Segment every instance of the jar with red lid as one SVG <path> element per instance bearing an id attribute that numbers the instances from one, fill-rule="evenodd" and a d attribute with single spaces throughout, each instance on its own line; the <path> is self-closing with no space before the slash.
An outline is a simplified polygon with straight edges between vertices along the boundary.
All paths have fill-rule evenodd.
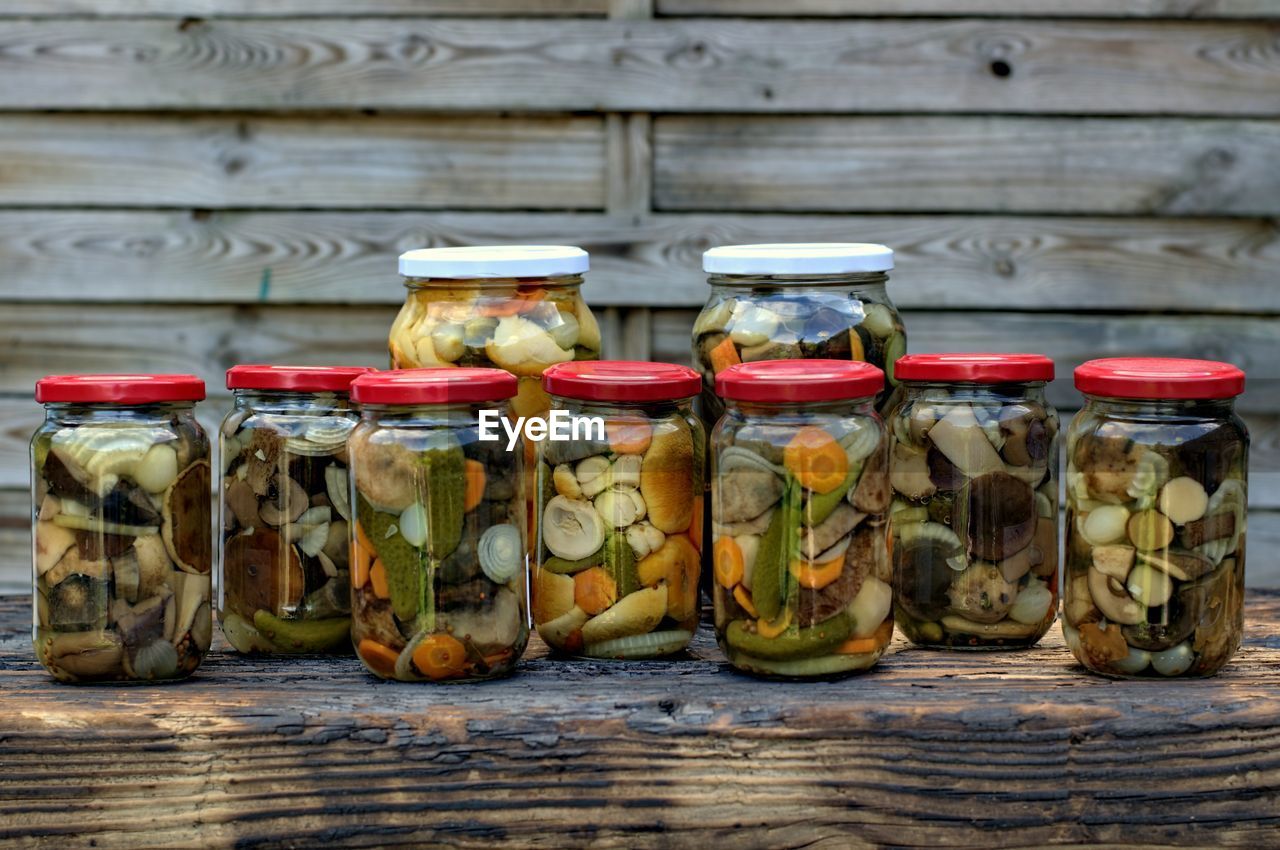
<path id="1" fill-rule="evenodd" d="M 517 390 L 516 378 L 501 370 L 459 367 L 365 374 L 351 383 L 351 395 L 361 418 L 347 439 L 352 517 L 350 536 L 351 632 L 358 656 L 370 672 L 382 678 L 410 681 L 466 681 L 497 677 L 512 672 L 527 643 L 527 566 L 523 500 L 518 486 L 523 462 L 519 436 L 508 439 L 500 425 Z"/>
<path id="2" fill-rule="evenodd" d="M 136 682 L 185 678 L 200 665 L 211 643 L 213 540 L 211 515 L 212 491 L 209 441 L 194 415 L 195 404 L 206 396 L 203 381 L 191 375 L 88 375 L 47 377 L 37 382 L 35 399 L 46 407 L 46 419 L 31 440 L 33 513 L 34 641 L 37 659 L 57 679 L 69 682 Z"/>
<path id="3" fill-rule="evenodd" d="M 1234 409 L 1234 398 L 1244 390 L 1244 372 L 1231 364 L 1198 360 L 1154 358 L 1118 358 L 1089 361 L 1075 370 L 1075 384 L 1087 400 L 1067 432 L 1067 536 L 1062 628 L 1074 656 L 1091 671 L 1115 677 L 1210 676 L 1233 656 L 1242 638 L 1249 433 Z"/>
<path id="4" fill-rule="evenodd" d="M 715 626 L 721 647 L 734 667 L 760 676 L 799 679 L 841 675 L 868 669 L 877 662 L 891 639 L 893 624 L 889 529 L 888 433 L 874 406 L 883 384 L 883 372 L 870 364 L 847 361 L 762 361 L 730 367 L 716 376 L 716 391 L 727 407 L 712 433 L 712 518 Z"/>
<path id="5" fill-rule="evenodd" d="M 227 371 L 225 384 L 234 394 L 234 409 L 225 417 L 220 430 L 220 527 L 222 536 L 219 615 L 224 635 L 235 649 L 244 653 L 299 654 L 350 651 L 349 502 L 346 440 L 357 419 L 349 404 L 349 384 L 370 368 L 264 365 L 238 365 Z"/>
<path id="6" fill-rule="evenodd" d="M 633 659 L 670 655 L 684 650 L 696 630 L 702 537 L 704 430 L 691 405 L 700 388 L 700 375 L 688 367 L 669 364 L 623 361 L 555 364 L 542 377 L 553 404 L 548 436 L 537 443 L 538 475 L 538 535 L 533 594 L 533 620 L 542 638 L 557 652 L 594 658 Z"/>
<path id="7" fill-rule="evenodd" d="M 1047 631 L 1056 615 L 1058 596 L 1058 414 L 1045 398 L 1045 386 L 1054 378 L 1054 363 L 1040 354 L 907 354 L 896 366 L 904 397 L 887 416 L 893 438 L 889 472 L 894 498 L 892 508 L 896 622 L 907 638 L 918 645 L 959 649 L 996 649 L 1034 645 Z"/>

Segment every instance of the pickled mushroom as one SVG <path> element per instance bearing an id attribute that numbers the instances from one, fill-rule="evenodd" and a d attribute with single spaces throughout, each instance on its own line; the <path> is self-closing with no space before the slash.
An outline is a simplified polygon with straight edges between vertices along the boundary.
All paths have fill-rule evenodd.
<path id="1" fill-rule="evenodd" d="M 903 443 L 897 443 L 892 451 L 890 480 L 894 489 L 908 498 L 918 500 L 927 498 L 936 492 L 937 486 L 931 481 L 926 452 L 912 449 Z"/>
<path id="2" fill-rule="evenodd" d="M 541 527 L 543 542 L 554 555 L 569 560 L 575 560 L 589 556 L 600 548 L 604 542 L 605 534 L 604 523 L 600 515 L 591 505 L 568 499 L 562 496 L 556 496 L 549 501 L 544 509 L 543 522 Z"/>
<path id="3" fill-rule="evenodd" d="M 1109 621 L 1122 625 L 1135 625 L 1144 621 L 1146 614 L 1146 607 L 1129 595 L 1123 580 L 1108 575 L 1095 567 L 1088 570 L 1088 590 L 1094 604 Z"/>
<path id="4" fill-rule="evenodd" d="M 209 529 L 201 522 L 192 520 L 207 516 L 207 506 L 211 489 L 210 463 L 206 460 L 197 460 L 179 474 L 164 496 L 162 536 L 170 557 L 181 569 L 189 573 L 208 574 L 212 568 L 212 543 Z"/>
<path id="5" fill-rule="evenodd" d="M 718 459 L 717 510 L 716 522 L 729 523 L 754 519 L 762 514 L 782 497 L 784 486 L 779 469 L 752 452 L 736 447 L 731 447 L 722 451 Z"/>
<path id="6" fill-rule="evenodd" d="M 550 365 L 574 359 L 573 351 L 561 348 L 547 331 L 535 323 L 519 315 L 501 317 L 492 337 L 485 345 L 485 353 L 494 364 L 518 376 L 539 376 Z"/>
<path id="7" fill-rule="evenodd" d="M 1012 604 L 1018 592 L 1015 584 L 1008 582 L 993 563 L 978 562 L 971 565 L 951 582 L 948 597 L 951 610 L 975 622 L 992 623 L 1004 618 Z"/>
<path id="8" fill-rule="evenodd" d="M 999 561 L 1029 546 L 1035 533 L 1038 517 L 1033 490 L 1024 482 L 1002 471 L 982 475 L 971 481 L 960 497 L 968 505 L 967 542 L 969 551 L 983 560 Z"/>

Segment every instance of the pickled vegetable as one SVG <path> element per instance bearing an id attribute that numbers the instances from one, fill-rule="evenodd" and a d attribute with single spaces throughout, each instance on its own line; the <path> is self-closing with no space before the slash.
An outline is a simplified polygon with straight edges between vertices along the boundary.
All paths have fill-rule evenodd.
<path id="1" fill-rule="evenodd" d="M 33 476 L 38 518 L 34 526 L 36 617 L 34 639 L 37 658 L 59 680 L 70 682 L 165 680 L 186 677 L 201 663 L 212 638 L 212 597 L 211 478 L 209 442 L 189 409 L 114 407 L 108 414 L 88 407 L 66 421 L 54 411 L 32 440 Z"/>

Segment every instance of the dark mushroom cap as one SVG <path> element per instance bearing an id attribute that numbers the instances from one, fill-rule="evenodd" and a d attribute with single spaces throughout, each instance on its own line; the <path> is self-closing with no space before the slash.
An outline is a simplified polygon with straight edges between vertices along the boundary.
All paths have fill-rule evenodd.
<path id="1" fill-rule="evenodd" d="M 209 532 L 211 507 L 210 502 L 211 480 L 210 463 L 206 460 L 197 460 L 179 474 L 164 496 L 164 521 L 162 532 L 169 553 L 179 565 L 197 573 L 209 573 L 212 568 L 212 540 Z"/>
<path id="2" fill-rule="evenodd" d="M 1187 639 L 1195 629 L 1206 602 L 1205 586 L 1198 583 L 1185 583 L 1165 605 L 1148 609 L 1146 623 L 1124 626 L 1122 630 L 1128 643 L 1137 648 L 1150 651 L 1165 651 Z"/>
<path id="3" fill-rule="evenodd" d="M 941 618 L 949 606 L 948 590 L 956 573 L 947 563 L 947 557 L 953 553 L 941 542 L 925 540 L 906 546 L 898 546 L 894 552 L 895 601 L 905 612 L 921 620 L 932 621 Z"/>
<path id="4" fill-rule="evenodd" d="M 92 506 L 98 505 L 98 497 L 83 484 L 57 452 L 48 451 L 41 473 L 48 486 L 50 493 L 61 498 L 66 498 Z"/>
<path id="5" fill-rule="evenodd" d="M 993 472 L 975 478 L 967 487 L 968 520 L 967 524 L 968 546 L 970 552 L 983 560 L 1000 561 L 1029 545 L 1035 533 L 1037 516 L 1033 489 L 1028 484 L 1005 472 Z"/>
<path id="6" fill-rule="evenodd" d="M 106 618 L 108 609 L 109 583 L 79 573 L 70 575 L 48 592 L 49 626 L 55 629 L 74 631 L 94 628 L 96 623 Z"/>
<path id="7" fill-rule="evenodd" d="M 305 579 L 301 561 L 295 548 L 287 544 L 275 530 L 265 527 L 256 527 L 252 532 L 235 536 L 227 541 L 224 554 L 223 583 L 228 607 L 251 621 L 256 610 L 265 610 L 273 614 L 291 609 L 301 601 L 305 587 Z"/>
<path id="8" fill-rule="evenodd" d="M 967 479 L 963 472 L 956 466 L 940 451 L 931 445 L 927 453 L 927 461 L 931 480 L 939 492 L 954 492 L 963 487 Z"/>

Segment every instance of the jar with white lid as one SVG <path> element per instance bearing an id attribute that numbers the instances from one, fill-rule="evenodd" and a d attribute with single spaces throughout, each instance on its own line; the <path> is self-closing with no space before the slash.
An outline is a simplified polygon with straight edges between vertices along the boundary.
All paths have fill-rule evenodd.
<path id="1" fill-rule="evenodd" d="M 358 418 L 349 405 L 349 385 L 355 378 L 372 370 L 366 367 L 240 365 L 227 370 L 226 385 L 234 393 L 234 409 L 225 417 L 220 430 L 220 525 L 221 529 L 219 615 L 224 635 L 237 651 L 258 654 L 297 654 L 350 652 L 349 491 L 346 439 Z"/>
<path id="2" fill-rule="evenodd" d="M 34 640 L 38 661 L 59 680 L 70 682 L 134 682 L 183 679 L 200 665 L 211 643 L 213 542 L 210 443 L 194 415 L 195 404 L 206 396 L 204 382 L 192 375 L 86 375 L 48 377 L 37 381 L 35 399 L 46 407 L 46 420 L 32 437 Z"/>
<path id="3" fill-rule="evenodd" d="M 468 246 L 409 250 L 399 256 L 399 270 L 407 290 L 405 302 L 391 328 L 389 342 L 392 369 L 436 367 L 487 367 L 504 369 L 519 378 L 519 391 L 509 407 L 515 416 L 544 416 L 550 405 L 541 383 L 542 372 L 554 363 L 599 359 L 601 343 L 599 326 L 579 291 L 590 259 L 580 247 L 550 245 L 515 245 L 507 246 Z"/>
<path id="4" fill-rule="evenodd" d="M 906 335 L 901 317 L 886 292 L 887 272 L 894 268 L 894 251 L 883 245 L 867 243 L 782 243 L 721 246 L 705 251 L 702 264 L 712 291 L 693 328 L 693 359 L 703 376 L 702 414 L 707 422 L 716 422 L 724 408 L 713 387 L 716 375 L 736 363 L 788 359 L 836 359 L 864 361 L 881 368 L 888 380 L 877 396 L 877 407 L 883 414 L 896 383 L 892 364 L 906 352 Z"/>
<path id="5" fill-rule="evenodd" d="M 1063 627 L 1066 640 L 1077 660 L 1092 671 L 1115 677 L 1211 676 L 1231 659 L 1242 638 L 1249 434 L 1234 409 L 1234 398 L 1244 390 L 1244 373 L 1233 365 L 1211 361 L 1161 358 L 1113 358 L 1087 362 L 1075 370 L 1075 384 L 1087 400 L 1067 432 L 1067 536 L 1063 601 Z"/>

